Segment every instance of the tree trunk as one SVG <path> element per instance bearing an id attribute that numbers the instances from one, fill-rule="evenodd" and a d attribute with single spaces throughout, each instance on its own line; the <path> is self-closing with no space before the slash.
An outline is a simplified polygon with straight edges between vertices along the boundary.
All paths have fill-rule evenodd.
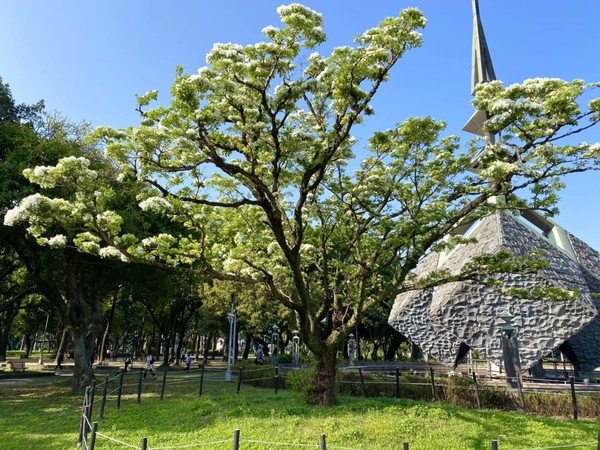
<path id="1" fill-rule="evenodd" d="M 408 340 L 400 333 L 394 329 L 390 327 L 392 331 L 391 334 L 391 341 L 388 347 L 384 357 L 385 361 L 391 361 L 395 360 L 397 351 L 402 343 Z"/>
<path id="2" fill-rule="evenodd" d="M 242 358 L 245 360 L 248 360 L 248 358 L 250 350 L 250 344 L 252 341 L 252 334 L 250 333 L 246 333 L 246 344 L 245 344 Z"/>
<path id="3" fill-rule="evenodd" d="M 324 344 L 323 352 L 317 355 L 317 370 L 315 376 L 315 394 L 313 400 L 315 404 L 323 406 L 334 406 L 337 388 L 336 383 L 337 342 L 329 345 Z"/>
<path id="4" fill-rule="evenodd" d="M 20 302 L 15 302 L 5 309 L 7 310 L 0 313 L 0 361 L 6 361 L 6 357 L 9 338 L 12 327 L 13 322 L 16 317 L 19 310 Z"/>
<path id="5" fill-rule="evenodd" d="M 210 345 L 212 338 L 212 333 L 210 333 L 206 336 L 205 337 L 204 342 L 203 357 L 203 361 L 206 363 L 208 360 Z"/>
<path id="6" fill-rule="evenodd" d="M 73 343 L 73 350 L 74 368 L 72 388 L 72 393 L 80 393 L 84 392 L 86 387 L 91 385 L 93 380 L 93 370 L 92 366 L 95 343 L 97 337 L 97 333 L 88 333 L 86 328 L 78 327 L 70 327 L 70 332 Z"/>

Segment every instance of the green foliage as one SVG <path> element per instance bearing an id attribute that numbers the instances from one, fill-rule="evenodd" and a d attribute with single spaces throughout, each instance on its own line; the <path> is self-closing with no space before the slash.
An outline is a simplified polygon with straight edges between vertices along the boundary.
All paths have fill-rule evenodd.
<path id="1" fill-rule="evenodd" d="M 288 371 L 286 375 L 286 383 L 289 387 L 291 393 L 296 395 L 299 400 L 307 404 L 314 404 L 315 400 L 315 377 L 316 371 L 313 367 L 308 369 L 303 369 Z"/>

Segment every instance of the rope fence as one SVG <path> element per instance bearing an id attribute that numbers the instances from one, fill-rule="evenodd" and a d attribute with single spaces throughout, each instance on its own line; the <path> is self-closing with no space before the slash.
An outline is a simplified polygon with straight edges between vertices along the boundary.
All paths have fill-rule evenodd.
<path id="1" fill-rule="evenodd" d="M 140 403 L 144 394 L 150 399 L 159 395 L 161 402 L 168 391 L 185 392 L 196 390 L 199 397 L 207 387 L 228 386 L 236 386 L 238 395 L 244 384 L 262 387 L 274 388 L 276 394 L 290 372 L 281 371 L 279 367 L 240 368 L 229 372 L 229 382 L 225 370 L 201 366 L 198 370 L 170 371 L 166 369 L 154 377 L 148 378 L 145 371 L 121 373 L 111 377 L 107 375 L 99 385 L 94 384 L 86 389 L 81 415 L 79 445 L 85 450 L 93 449 L 97 438 L 111 441 L 112 445 L 147 450 L 186 448 L 215 445 L 232 445 L 228 448 L 238 449 L 240 442 L 283 448 L 290 447 L 327 448 L 343 450 L 360 450 L 347 447 L 326 446 L 324 434 L 319 444 L 278 442 L 250 440 L 240 440 L 239 429 L 237 437 L 216 441 L 195 443 L 169 447 L 151 447 L 145 437 L 139 445 L 124 442 L 98 431 L 98 422 L 91 421 L 94 403 L 100 401 L 99 419 L 104 419 L 107 404 L 116 400 L 116 409 L 120 410 L 123 402 L 135 399 Z M 508 396 L 510 392 L 506 385 L 506 377 L 478 377 L 473 372 L 472 377 L 451 377 L 437 376 L 432 367 L 428 373 L 401 372 L 398 368 L 387 368 L 375 373 L 371 367 L 345 369 L 339 385 L 354 389 L 354 395 L 358 394 L 365 397 L 378 396 L 394 396 L 398 398 L 411 398 L 432 399 L 436 401 L 448 401 L 449 396 L 459 397 L 461 401 L 469 401 L 471 406 L 482 408 L 487 395 L 498 400 L 500 394 Z M 577 420 L 579 412 L 578 398 L 600 399 L 600 392 L 578 382 L 576 390 L 573 376 L 566 382 L 547 383 L 545 387 L 534 385 L 546 380 L 530 378 L 526 382 L 532 385 L 532 390 L 524 389 L 525 397 L 521 396 L 521 409 L 525 409 L 524 397 L 531 401 L 531 396 L 563 396 L 567 405 L 570 394 L 573 419 Z M 598 441 L 520 450 L 540 450 L 588 446 L 597 444 L 596 448 L 600 449 L 600 434 Z M 499 448 L 497 440 L 490 443 L 492 450 Z M 409 449 L 409 442 L 404 442 L 404 450 Z M 181 385 L 195 387 L 181 390 Z M 99 392 L 97 400 L 95 391 Z"/>

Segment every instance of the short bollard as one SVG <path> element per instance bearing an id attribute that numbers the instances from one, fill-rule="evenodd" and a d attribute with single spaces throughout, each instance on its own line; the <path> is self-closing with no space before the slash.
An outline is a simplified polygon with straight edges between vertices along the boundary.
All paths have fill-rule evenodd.
<path id="1" fill-rule="evenodd" d="M 238 430 L 237 428 L 235 431 L 234 429 L 233 444 L 233 450 L 239 450 L 240 432 L 239 428 Z"/>
<path id="2" fill-rule="evenodd" d="M 492 450 L 498 450 L 498 442 L 496 440 L 492 440 L 491 442 L 491 446 Z"/>
<path id="3" fill-rule="evenodd" d="M 320 450 L 326 450 L 326 436 L 325 434 L 321 434 L 320 439 Z"/>
<path id="4" fill-rule="evenodd" d="M 100 418 L 104 418 L 104 414 L 105 406 L 107 398 L 108 390 L 108 375 L 106 375 L 104 379 L 103 388 L 102 398 L 100 412 Z"/>
<path id="5" fill-rule="evenodd" d="M 201 370 L 200 380 L 199 389 L 199 396 L 202 396 L 203 387 L 203 383 L 205 367 L 206 366 L 202 365 Z"/>
<path id="6" fill-rule="evenodd" d="M 237 390 L 237 394 L 241 393 L 240 392 L 242 380 L 243 368 L 240 368 L 238 376 Z"/>
<path id="7" fill-rule="evenodd" d="M 98 426 L 98 422 L 96 421 L 92 423 L 92 428 L 91 433 L 89 446 L 89 450 L 94 450 L 95 446 L 96 437 Z"/>
<path id="8" fill-rule="evenodd" d="M 409 450 L 409 444 L 408 442 L 404 442 L 403 445 L 403 450 Z"/>
<path id="9" fill-rule="evenodd" d="M 573 412 L 573 418 L 574 420 L 578 420 L 578 407 L 576 394 L 574 381 L 574 377 L 570 376 L 572 377 L 569 377 L 570 383 L 570 387 L 572 400 Z"/>
<path id="10" fill-rule="evenodd" d="M 140 370 L 139 374 L 137 392 L 137 402 L 138 404 L 141 403 L 141 394 L 142 390 L 143 374 L 144 374 L 143 370 Z"/>
<path id="11" fill-rule="evenodd" d="M 479 389 L 477 380 L 477 376 L 475 372 L 472 373 L 472 374 L 475 391 L 476 401 L 478 409 L 481 409 L 481 403 Z"/>
<path id="12" fill-rule="evenodd" d="M 124 372 L 122 368 L 120 374 L 119 379 L 119 383 L 117 395 L 117 409 L 120 409 L 121 400 L 123 385 Z"/>
<path id="13" fill-rule="evenodd" d="M 148 438 L 144 437 L 141 439 L 140 450 L 146 450 L 147 448 L 147 439 Z"/>
<path id="14" fill-rule="evenodd" d="M 163 401 L 165 389 L 166 387 L 167 369 L 165 368 L 163 372 L 163 376 L 161 389 L 160 400 Z"/>
<path id="15" fill-rule="evenodd" d="M 96 384 L 96 379 L 92 380 L 91 391 L 91 396 L 89 412 L 88 419 L 91 423 L 92 416 L 92 412 L 95 398 Z"/>

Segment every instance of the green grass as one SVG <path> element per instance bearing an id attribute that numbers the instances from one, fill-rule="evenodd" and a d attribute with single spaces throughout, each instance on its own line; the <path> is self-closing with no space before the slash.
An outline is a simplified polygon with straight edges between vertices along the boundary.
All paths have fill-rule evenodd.
<path id="1" fill-rule="evenodd" d="M 209 442 L 228 441 L 199 448 L 216 449 L 232 449 L 233 430 L 241 429 L 241 449 L 248 450 L 298 448 L 289 444 L 308 444 L 317 449 L 321 433 L 326 433 L 328 448 L 377 449 L 401 449 L 403 442 L 408 441 L 412 450 L 491 449 L 491 440 L 498 440 L 500 450 L 539 448 L 596 441 L 600 424 L 598 420 L 575 421 L 534 416 L 520 413 L 457 408 L 443 404 L 381 398 L 369 399 L 341 396 L 335 408 L 312 407 L 302 403 L 293 394 L 244 386 L 238 396 L 235 392 L 235 384 L 207 380 L 202 397 L 198 396 L 197 382 L 180 380 L 178 384 L 168 385 L 164 401 L 159 398 L 160 378 L 145 381 L 141 404 L 137 404 L 135 376 L 131 376 L 125 389 L 121 409 L 117 409 L 114 394 L 109 397 L 103 419 L 99 419 L 100 401 L 99 388 L 94 407 L 93 420 L 98 420 L 100 433 L 138 448 L 142 437 L 148 437 L 148 448 L 162 448 Z M 0 386 L 0 450 L 12 450 L 42 448 L 47 450 L 76 448 L 82 397 L 70 394 L 69 383 L 29 386 Z M 98 450 L 132 448 L 119 445 L 99 435 L 96 446 Z M 577 449 L 596 449 L 596 443 Z"/>

